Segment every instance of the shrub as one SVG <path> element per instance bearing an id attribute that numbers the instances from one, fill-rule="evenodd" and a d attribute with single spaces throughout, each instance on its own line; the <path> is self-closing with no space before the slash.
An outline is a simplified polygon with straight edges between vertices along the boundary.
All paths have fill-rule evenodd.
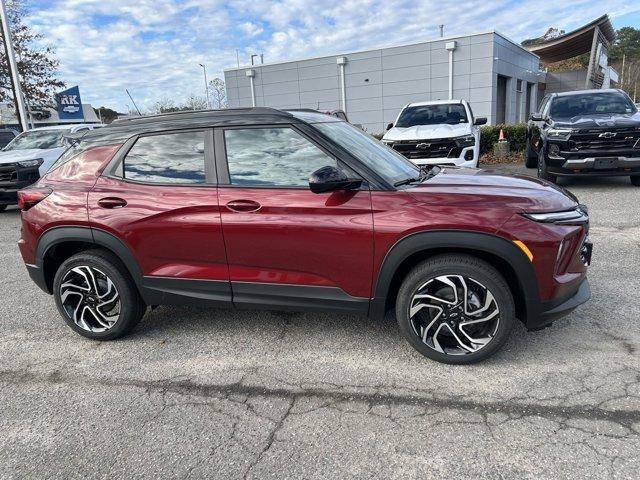
<path id="1" fill-rule="evenodd" d="M 503 129 L 507 140 L 510 145 L 511 152 L 519 152 L 524 151 L 526 143 L 526 123 L 519 123 L 517 124 L 506 124 L 490 125 L 481 127 L 480 140 L 480 153 L 483 154 L 492 151 L 494 144 L 498 141 L 500 130 Z"/>

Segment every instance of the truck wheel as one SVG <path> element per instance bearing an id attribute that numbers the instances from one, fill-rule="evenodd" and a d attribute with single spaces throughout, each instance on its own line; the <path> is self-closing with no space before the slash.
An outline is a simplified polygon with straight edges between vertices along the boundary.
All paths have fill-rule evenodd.
<path id="1" fill-rule="evenodd" d="M 475 257 L 466 255 L 439 255 L 418 264 L 405 278 L 398 293 L 396 305 L 396 315 L 400 330 L 411 345 L 423 355 L 439 362 L 457 364 L 465 364 L 478 362 L 494 354 L 506 341 L 515 321 L 514 301 L 506 281 L 491 265 Z"/>
<path id="2" fill-rule="evenodd" d="M 532 149 L 529 141 L 527 139 L 525 150 L 525 166 L 528 168 L 536 168 L 538 164 L 538 158 L 536 154 Z"/>
<path id="3" fill-rule="evenodd" d="M 640 176 L 631 176 L 630 178 L 631 182 L 634 186 L 640 186 Z"/>
<path id="4" fill-rule="evenodd" d="M 538 165 L 537 176 L 542 179 L 553 183 L 557 183 L 557 176 L 548 172 L 548 168 L 546 162 L 544 149 L 543 147 L 540 151 L 538 158 Z"/>
<path id="5" fill-rule="evenodd" d="M 57 307 L 67 324 L 77 333 L 88 338 L 98 340 L 111 340 L 126 334 L 136 326 L 146 311 L 146 306 L 140 296 L 136 286 L 127 269 L 115 255 L 103 250 L 90 250 L 76 254 L 62 263 L 55 275 L 53 291 Z"/>

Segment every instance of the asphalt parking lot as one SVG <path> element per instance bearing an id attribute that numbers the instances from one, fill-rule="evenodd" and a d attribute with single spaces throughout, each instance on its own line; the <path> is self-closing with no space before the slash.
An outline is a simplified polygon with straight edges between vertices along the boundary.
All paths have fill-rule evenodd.
<path id="1" fill-rule="evenodd" d="M 20 218 L 15 208 L 0 215 L 0 478 L 109 478 L 120 477 L 243 478 L 637 478 L 640 467 L 640 274 L 640 190 L 626 178 L 562 181 L 590 208 L 594 254 L 590 274 L 592 300 L 549 329 L 529 334 L 518 324 L 505 348 L 489 360 L 476 366 L 448 367 L 423 358 L 402 339 L 392 317 L 379 324 L 356 316 L 211 310 L 161 307 L 149 313 L 131 336 L 115 342 L 91 342 L 72 333 L 59 317 L 52 300 L 29 280 L 17 248 Z M 501 167 L 507 170 L 525 171 L 524 167 Z"/>

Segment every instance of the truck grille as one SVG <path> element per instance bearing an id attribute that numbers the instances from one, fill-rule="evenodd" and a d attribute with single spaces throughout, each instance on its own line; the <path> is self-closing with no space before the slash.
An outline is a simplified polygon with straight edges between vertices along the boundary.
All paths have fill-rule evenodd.
<path id="1" fill-rule="evenodd" d="M 432 139 L 428 140 L 405 140 L 392 143 L 394 149 L 408 158 L 414 159 L 446 158 L 444 157 L 457 158 L 460 154 L 461 150 L 452 139 Z"/>
<path id="2" fill-rule="evenodd" d="M 9 164 L 7 165 L 0 165 L 0 182 L 15 182 L 17 179 L 17 170 L 15 164 Z"/>
<path id="3" fill-rule="evenodd" d="M 636 148 L 640 148 L 640 131 L 630 128 L 617 129 L 612 128 L 605 130 L 601 129 L 595 130 L 588 130 L 584 129 L 572 134 L 569 141 L 569 146 L 572 151 L 588 150 L 622 150 Z"/>

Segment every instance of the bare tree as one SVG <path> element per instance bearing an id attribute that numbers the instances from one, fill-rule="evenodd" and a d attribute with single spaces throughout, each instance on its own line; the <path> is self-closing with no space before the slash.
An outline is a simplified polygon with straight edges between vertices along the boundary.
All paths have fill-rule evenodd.
<path id="1" fill-rule="evenodd" d="M 179 109 L 184 110 L 202 110 L 207 109 L 207 101 L 204 97 L 191 94 L 187 99 L 183 106 Z"/>
<path id="2" fill-rule="evenodd" d="M 214 108 L 221 109 L 227 108 L 228 105 L 226 92 L 225 83 L 221 78 L 216 77 L 209 82 L 209 86 L 212 93 L 213 100 L 213 104 Z"/>
<path id="3" fill-rule="evenodd" d="M 175 105 L 174 101 L 166 97 L 162 97 L 157 101 L 153 104 L 152 111 L 159 114 L 164 113 L 176 112 L 181 110 L 181 108 Z"/>
<path id="4" fill-rule="evenodd" d="M 27 100 L 32 106 L 48 104 L 56 91 L 65 86 L 56 76 L 59 63 L 54 57 L 55 51 L 50 47 L 41 48 L 36 45 L 42 40 L 43 36 L 32 32 L 29 27 L 22 23 L 25 12 L 20 0 L 15 0 L 7 5 L 8 15 L 19 75 L 23 93 Z M 12 88 L 4 42 L 4 38 L 0 34 L 0 101 L 6 101 L 13 98 Z"/>

